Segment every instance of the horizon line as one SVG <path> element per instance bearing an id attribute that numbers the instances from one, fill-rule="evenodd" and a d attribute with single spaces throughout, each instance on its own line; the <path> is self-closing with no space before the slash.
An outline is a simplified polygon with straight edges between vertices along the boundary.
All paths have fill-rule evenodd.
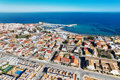
<path id="1" fill-rule="evenodd" d="M 49 12 L 51 13 L 54 12 L 52 13 L 57 12 L 93 12 L 98 13 L 96 12 L 109 13 L 120 13 L 120 11 L 24 11 L 18 12 L 20 11 L 15 12 L 17 11 L 14 11 L 10 12 L 0 12 L 1 13 L 48 13 Z"/>

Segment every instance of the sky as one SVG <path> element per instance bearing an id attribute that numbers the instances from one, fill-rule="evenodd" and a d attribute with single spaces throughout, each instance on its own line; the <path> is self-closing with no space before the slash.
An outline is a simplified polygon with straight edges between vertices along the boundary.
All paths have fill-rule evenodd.
<path id="1" fill-rule="evenodd" d="M 120 12 L 120 0 L 0 0 L 0 12 Z"/>

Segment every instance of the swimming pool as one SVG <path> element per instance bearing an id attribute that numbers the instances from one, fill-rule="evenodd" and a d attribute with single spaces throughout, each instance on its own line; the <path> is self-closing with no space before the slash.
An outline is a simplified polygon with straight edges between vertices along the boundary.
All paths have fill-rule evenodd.
<path id="1" fill-rule="evenodd" d="M 19 75 L 23 72 L 18 70 L 14 73 Z"/>
<path id="2" fill-rule="evenodd" d="M 5 68 L 3 72 L 7 72 L 13 68 L 13 66 L 7 66 L 9 67 Z"/>

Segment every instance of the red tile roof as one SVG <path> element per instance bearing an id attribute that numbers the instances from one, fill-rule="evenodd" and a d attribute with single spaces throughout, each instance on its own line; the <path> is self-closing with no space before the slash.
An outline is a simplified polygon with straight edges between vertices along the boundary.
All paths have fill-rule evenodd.
<path id="1" fill-rule="evenodd" d="M 15 45 L 16 44 L 13 44 L 9 45 L 9 47 L 14 47 Z"/>
<path id="2" fill-rule="evenodd" d="M 47 49 L 45 48 L 44 48 L 40 51 L 45 51 Z"/>
<path id="3" fill-rule="evenodd" d="M 49 50 L 46 52 L 50 53 L 53 51 Z"/>
<path id="4" fill-rule="evenodd" d="M 76 36 L 76 39 L 82 39 L 82 36 Z"/>
<path id="5" fill-rule="evenodd" d="M 76 56 L 71 56 L 72 59 L 76 58 L 74 57 Z"/>
<path id="6" fill-rule="evenodd" d="M 65 62 L 70 62 L 70 59 L 65 57 L 60 59 L 62 60 L 60 61 Z"/>
<path id="7" fill-rule="evenodd" d="M 87 47 L 84 47 L 84 50 L 87 50 Z"/>
<path id="8" fill-rule="evenodd" d="M 60 61 L 61 56 L 55 56 L 54 60 L 59 61 Z"/>
<path id="9" fill-rule="evenodd" d="M 78 65 L 78 59 L 76 58 L 72 59 L 71 58 L 71 63 L 73 63 L 77 65 Z"/>

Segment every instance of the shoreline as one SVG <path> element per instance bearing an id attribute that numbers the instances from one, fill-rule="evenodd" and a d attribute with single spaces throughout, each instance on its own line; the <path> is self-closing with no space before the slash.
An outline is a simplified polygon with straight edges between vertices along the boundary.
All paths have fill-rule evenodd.
<path id="1" fill-rule="evenodd" d="M 65 33 L 77 35 L 88 36 L 99 36 L 112 37 L 116 37 L 114 36 L 101 35 L 95 35 L 83 34 L 76 33 L 64 30 L 62 29 L 65 27 L 60 27 L 55 29 L 56 31 L 60 31 Z M 117 34 L 116 36 L 118 36 Z"/>
<path id="2" fill-rule="evenodd" d="M 81 34 L 71 32 L 63 30 L 64 29 L 61 29 L 65 27 L 61 27 L 54 29 L 58 31 L 59 31 L 70 34 L 81 35 Z"/>
<path id="3" fill-rule="evenodd" d="M 120 36 L 120 35 L 108 35 L 98 34 L 100 35 L 94 34 L 87 34 L 77 33 L 65 30 L 62 29 L 66 26 L 62 26 L 62 27 L 55 28 L 56 31 L 60 31 L 65 33 L 77 35 L 88 36 L 101 36 L 106 37 L 104 36 L 109 37 L 113 37 Z M 37 23 L 0 23 L 1 24 L 39 24 Z M 53 23 L 41 22 L 47 24 L 59 25 L 66 25 L 64 24 L 54 24 L 56 23 L 53 24 Z M 79 24 L 72 24 L 68 25 L 67 23 L 67 27 L 70 27 L 68 26 L 73 27 L 69 25 L 74 25 L 72 26 L 77 25 Z"/>

